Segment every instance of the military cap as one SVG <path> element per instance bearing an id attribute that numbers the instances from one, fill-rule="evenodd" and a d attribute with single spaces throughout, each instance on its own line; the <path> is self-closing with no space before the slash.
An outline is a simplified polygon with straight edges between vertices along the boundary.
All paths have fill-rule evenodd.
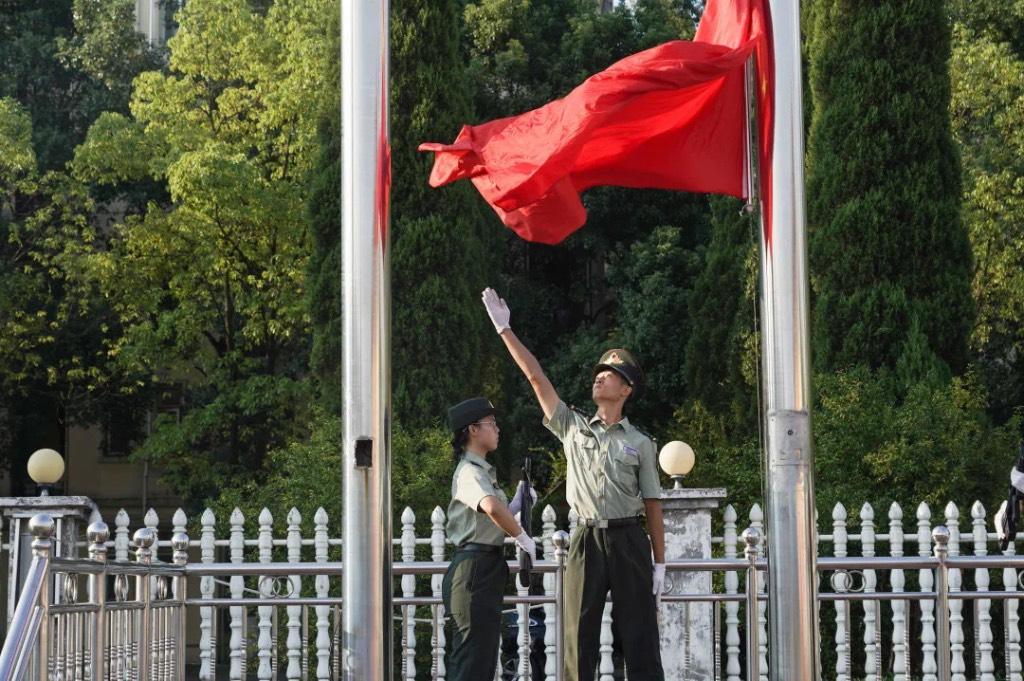
<path id="1" fill-rule="evenodd" d="M 466 399 L 448 409 L 448 418 L 449 426 L 453 432 L 457 432 L 487 416 L 495 414 L 496 410 L 490 401 L 481 397 Z"/>
<path id="2" fill-rule="evenodd" d="M 601 357 L 593 372 L 594 375 L 604 370 L 610 370 L 620 375 L 633 389 L 633 396 L 638 396 L 643 388 L 644 378 L 642 370 L 634 357 L 626 349 L 615 348 L 606 351 Z"/>

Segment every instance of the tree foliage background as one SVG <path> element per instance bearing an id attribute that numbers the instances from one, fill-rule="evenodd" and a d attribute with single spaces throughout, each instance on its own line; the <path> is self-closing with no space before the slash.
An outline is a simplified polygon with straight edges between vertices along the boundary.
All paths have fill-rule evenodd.
<path id="1" fill-rule="evenodd" d="M 339 511 L 340 338 L 338 0 L 190 0 L 174 17 L 175 34 L 164 48 L 151 48 L 133 30 L 129 0 L 8 2 L 0 18 L 0 464 L 16 467 L 52 424 L 104 424 L 132 435 L 135 457 L 149 460 L 189 507 L 289 509 Z M 502 227 L 467 183 L 433 191 L 425 184 L 432 158 L 414 150 L 420 141 L 453 139 L 460 125 L 517 113 L 558 97 L 614 60 L 666 40 L 691 37 L 702 4 L 685 0 L 643 0 L 605 12 L 592 0 L 394 0 L 392 7 L 394 502 L 424 516 L 447 501 L 451 464 L 443 422 L 446 406 L 474 394 L 488 395 L 499 406 L 503 443 L 495 458 L 510 487 L 523 455 L 532 455 L 544 499 L 563 511 L 564 464 L 528 388 L 494 334 L 476 297 L 484 286 L 495 286 L 511 304 L 515 329 L 541 360 L 565 400 L 587 409 L 591 366 L 604 348 L 624 344 L 642 359 L 651 387 L 629 417 L 661 441 L 684 438 L 699 452 L 693 485 L 725 485 L 738 508 L 762 497 L 757 227 L 734 199 L 603 187 L 586 192 L 589 226 L 555 247 L 523 243 Z M 807 158 L 818 503 L 825 519 L 833 503 L 998 500 L 1018 443 L 1024 384 L 1024 250 L 1024 12 L 1014 0 L 862 3 L 817 0 L 805 11 Z M 182 417 L 145 424 L 145 414 L 168 402 L 180 406 Z"/>

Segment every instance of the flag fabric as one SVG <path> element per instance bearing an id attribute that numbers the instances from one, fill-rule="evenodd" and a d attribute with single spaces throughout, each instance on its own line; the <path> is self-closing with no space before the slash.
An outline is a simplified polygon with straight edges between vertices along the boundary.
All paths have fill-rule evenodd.
<path id="1" fill-rule="evenodd" d="M 1017 524 L 1020 519 L 1020 503 L 1024 498 L 1024 445 L 1022 445 L 1016 462 L 1010 473 L 1010 485 L 1007 500 L 1002 503 L 995 517 L 995 524 L 1001 550 L 1006 550 L 1017 534 Z"/>
<path id="2" fill-rule="evenodd" d="M 587 216 L 579 194 L 590 187 L 601 185 L 671 189 L 747 197 L 747 120 L 744 65 L 752 53 L 757 63 L 761 183 L 761 197 L 769 197 L 773 71 L 766 0 L 709 0 L 694 41 L 673 41 L 627 57 L 591 77 L 567 95 L 530 112 L 473 126 L 464 126 L 452 144 L 424 143 L 418 149 L 436 153 L 430 184 L 435 187 L 468 177 L 506 225 L 528 241 L 556 244 L 584 224 Z"/>

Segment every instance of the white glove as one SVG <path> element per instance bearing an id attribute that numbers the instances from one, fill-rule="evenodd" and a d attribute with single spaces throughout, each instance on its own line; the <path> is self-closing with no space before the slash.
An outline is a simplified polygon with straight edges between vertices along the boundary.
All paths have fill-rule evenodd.
<path id="1" fill-rule="evenodd" d="M 513 515 L 517 515 L 520 513 L 522 506 L 524 491 L 524 485 L 523 481 L 520 481 L 517 486 L 515 494 L 513 499 L 509 505 L 509 510 Z M 536 491 L 531 486 L 530 491 L 532 501 L 535 503 L 537 499 Z"/>
<path id="2" fill-rule="evenodd" d="M 655 563 L 653 569 L 653 574 L 652 578 L 653 584 L 652 592 L 660 604 L 660 597 L 664 589 L 666 570 L 665 564 L 659 564 Z"/>
<path id="3" fill-rule="evenodd" d="M 486 288 L 482 293 L 482 300 L 488 314 L 498 334 L 510 328 L 510 312 L 507 305 L 492 288 Z"/>
<path id="4" fill-rule="evenodd" d="M 1002 542 L 1006 537 L 1006 533 L 1004 529 L 1004 520 L 1007 510 L 1007 504 L 1006 500 L 1003 500 L 994 518 L 994 523 L 998 539 Z"/>
<path id="5" fill-rule="evenodd" d="M 536 541 L 524 531 L 519 535 L 514 538 L 515 543 L 527 554 L 532 557 L 536 556 Z"/>

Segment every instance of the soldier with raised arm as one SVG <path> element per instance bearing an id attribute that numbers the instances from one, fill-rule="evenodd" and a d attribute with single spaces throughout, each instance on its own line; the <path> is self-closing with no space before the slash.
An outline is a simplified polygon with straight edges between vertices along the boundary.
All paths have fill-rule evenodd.
<path id="1" fill-rule="evenodd" d="M 607 350 L 594 368 L 592 396 L 597 411 L 591 416 L 565 405 L 535 358 L 511 330 L 509 308 L 492 288 L 482 293 L 483 304 L 506 347 L 531 384 L 544 414 L 544 425 L 562 442 L 567 461 L 567 500 L 579 516 L 579 525 L 571 540 L 565 578 L 565 667 L 567 681 L 593 681 L 598 661 L 601 621 L 608 591 L 630 681 L 664 681 L 657 620 L 657 600 L 664 586 L 664 530 L 655 446 L 651 438 L 631 424 L 622 412 L 625 405 L 642 387 L 643 375 L 637 362 L 626 349 Z M 647 533 L 642 526 L 646 515 Z"/>

